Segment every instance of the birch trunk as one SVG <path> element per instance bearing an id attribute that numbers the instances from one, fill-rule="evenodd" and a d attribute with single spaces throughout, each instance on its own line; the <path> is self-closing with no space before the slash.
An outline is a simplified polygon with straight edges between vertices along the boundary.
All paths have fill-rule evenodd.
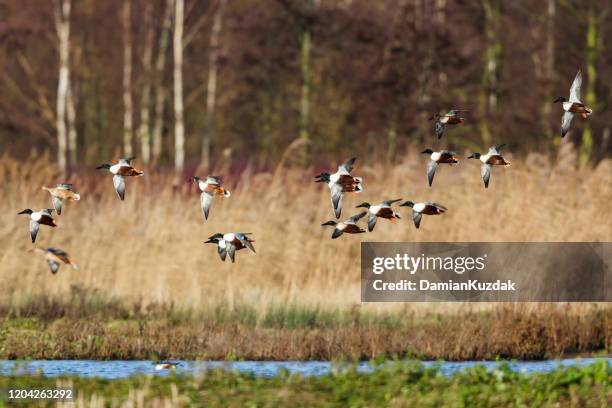
<path id="1" fill-rule="evenodd" d="M 598 46 L 599 43 L 598 20 L 594 6 L 590 6 L 588 16 L 587 36 L 586 40 L 587 46 L 586 54 L 587 76 L 586 92 L 584 98 L 584 102 L 586 106 L 592 109 L 596 109 L 597 100 L 596 99 L 595 85 L 597 77 L 597 57 L 599 53 Z M 593 136 L 591 126 L 587 119 L 582 136 L 582 142 L 580 150 L 580 164 L 583 166 L 589 163 L 592 155 L 593 143 Z"/>
<path id="2" fill-rule="evenodd" d="M 501 52 L 501 43 L 499 40 L 500 6 L 497 0 L 483 0 L 483 4 L 485 19 L 485 37 L 487 43 L 485 53 L 485 57 L 480 100 L 481 110 L 483 117 L 481 121 L 481 135 L 482 141 L 485 146 L 489 146 L 492 138 L 489 123 L 490 117 L 496 109 L 497 105 L 497 84 L 499 63 Z"/>
<path id="3" fill-rule="evenodd" d="M 220 0 L 218 7 L 215 13 L 211 32 L 209 52 L 209 64 L 208 71 L 207 92 L 204 135 L 202 142 L 202 165 L 204 169 L 208 169 L 210 165 L 210 147 L 215 135 L 215 130 L 214 115 L 216 103 L 217 74 L 220 49 L 220 36 L 222 25 L 223 10 L 225 6 L 225 0 Z"/>
<path id="4" fill-rule="evenodd" d="M 123 28 L 124 53 L 123 64 L 123 86 L 124 122 L 123 142 L 124 148 L 125 157 L 132 156 L 133 151 L 132 147 L 133 129 L 133 109 L 131 89 L 132 61 L 132 49 L 131 26 L 131 0 L 124 0 L 122 12 Z"/>
<path id="5" fill-rule="evenodd" d="M 303 157 L 303 162 L 308 163 L 308 146 L 310 139 L 310 104 L 311 82 L 311 27 L 305 27 L 302 34 L 301 45 L 301 63 L 302 81 L 301 92 L 300 115 L 300 139 L 302 140 L 304 148 Z"/>
<path id="6" fill-rule="evenodd" d="M 73 166 L 77 164 L 77 142 L 76 117 L 76 111 L 73 91 L 69 75 L 68 86 L 66 104 L 67 121 L 68 133 L 68 151 L 70 162 Z"/>
<path id="7" fill-rule="evenodd" d="M 184 0 L 175 0 L 175 12 L 173 42 L 174 70 L 174 106 L 175 126 L 174 130 L 175 146 L 175 171 L 178 175 L 182 172 L 184 165 L 184 121 L 182 68 L 183 48 L 183 30 L 184 8 Z"/>
<path id="8" fill-rule="evenodd" d="M 159 47 L 155 65 L 155 102 L 154 113 L 155 117 L 152 135 L 152 157 L 154 162 L 157 162 L 162 151 L 162 131 L 163 125 L 164 103 L 166 94 L 163 85 L 164 70 L 166 62 L 166 51 L 167 51 L 173 8 L 173 0 L 167 0 L 166 8 L 164 14 L 162 29 L 160 34 Z"/>
<path id="9" fill-rule="evenodd" d="M 66 117 L 66 110 L 69 81 L 69 45 L 70 23 L 70 11 L 71 7 L 70 0 L 56 0 L 55 5 L 55 21 L 56 29 L 59 41 L 59 73 L 57 94 L 56 119 L 58 150 L 58 165 L 63 178 L 66 174 L 67 166 L 66 156 L 67 140 Z"/>
<path id="10" fill-rule="evenodd" d="M 150 117 L 149 113 L 150 107 L 151 81 L 151 70 L 154 29 L 152 17 L 153 2 L 147 2 L 145 6 L 145 24 L 147 28 L 143 53 L 142 66 L 144 72 L 143 79 L 140 111 L 140 123 L 138 131 L 138 136 L 140 140 L 142 159 L 145 165 L 149 163 L 151 155 L 151 136 Z"/>

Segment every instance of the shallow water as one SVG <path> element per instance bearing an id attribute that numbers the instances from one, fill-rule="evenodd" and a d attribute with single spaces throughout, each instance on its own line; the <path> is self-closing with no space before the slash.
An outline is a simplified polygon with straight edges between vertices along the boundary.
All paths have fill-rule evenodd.
<path id="1" fill-rule="evenodd" d="M 71 375 L 85 377 L 98 377 L 108 379 L 122 378 L 140 374 L 162 375 L 170 375 L 170 370 L 155 370 L 154 363 L 148 360 L 133 361 L 55 360 L 5 361 L 0 361 L 0 375 L 15 374 L 23 375 L 27 373 L 32 374 L 41 373 L 46 376 Z M 232 362 L 210 361 L 188 361 L 172 360 L 180 363 L 175 373 L 184 374 L 197 374 L 203 371 L 216 368 L 221 368 L 243 372 L 253 372 L 256 376 L 267 377 L 275 376 L 283 370 L 304 376 L 318 376 L 342 369 L 342 365 L 325 361 L 246 361 Z M 560 366 L 581 366 L 593 363 L 598 359 L 590 358 L 537 361 L 516 361 L 508 362 L 511 369 L 525 373 L 546 372 L 551 371 Z M 490 369 L 495 369 L 501 362 L 489 361 L 443 362 L 426 361 L 421 363 L 427 367 L 438 365 L 442 373 L 449 376 L 461 370 L 477 365 L 482 365 Z M 358 371 L 366 372 L 375 369 L 369 362 L 362 362 L 358 364 Z M 611 364 L 612 358 L 601 358 Z"/>

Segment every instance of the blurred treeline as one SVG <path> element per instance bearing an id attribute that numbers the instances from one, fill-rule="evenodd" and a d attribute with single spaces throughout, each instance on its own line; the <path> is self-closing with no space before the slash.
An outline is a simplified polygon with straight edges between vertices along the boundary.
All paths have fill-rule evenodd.
<path id="1" fill-rule="evenodd" d="M 173 165 L 180 171 L 186 164 L 213 166 L 220 160 L 247 158 L 260 166 L 276 162 L 287 148 L 305 162 L 373 152 L 392 161 L 408 146 L 483 149 L 494 143 L 507 142 L 515 153 L 535 151 L 552 154 L 560 143 L 572 143 L 580 150 L 580 161 L 599 160 L 608 154 L 612 109 L 608 108 L 612 73 L 610 1 L 546 0 L 535 1 L 455 0 L 1 0 L 0 5 L 0 141 L 2 151 L 21 158 L 48 150 L 62 167 L 95 163 L 134 153 L 143 162 Z M 584 71 L 583 101 L 595 110 L 588 122 L 575 118 L 570 134 L 562 141 L 559 133 L 562 106 L 551 104 L 555 96 L 568 96 L 570 84 L 579 67 Z M 438 143 L 428 116 L 454 107 L 468 109 L 466 126 L 450 129 Z"/>

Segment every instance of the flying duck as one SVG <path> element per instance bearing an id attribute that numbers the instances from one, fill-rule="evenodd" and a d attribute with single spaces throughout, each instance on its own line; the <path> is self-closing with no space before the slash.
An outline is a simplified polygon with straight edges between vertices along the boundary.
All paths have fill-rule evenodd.
<path id="1" fill-rule="evenodd" d="M 181 364 L 177 362 L 161 361 L 157 363 L 153 363 L 155 364 L 155 370 L 174 370 Z"/>
<path id="2" fill-rule="evenodd" d="M 56 274 L 62 262 L 73 267 L 73 269 L 77 269 L 77 265 L 69 254 L 64 251 L 60 249 L 51 247 L 45 248 L 37 248 L 33 249 L 38 253 L 42 254 L 46 260 L 48 264 L 52 274 Z"/>
<path id="3" fill-rule="evenodd" d="M 247 236 L 252 234 L 250 233 L 243 233 L 237 232 L 235 233 L 217 233 L 208 238 L 209 239 L 203 243 L 212 243 L 217 244 L 217 251 L 222 261 L 225 261 L 228 254 L 233 264 L 235 261 L 235 252 L 240 249 L 249 248 L 252 252 L 256 252 L 252 244 L 254 240 Z"/>
<path id="4" fill-rule="evenodd" d="M 443 136 L 444 130 L 446 125 L 453 125 L 462 124 L 465 122 L 465 118 L 461 117 L 460 113 L 468 111 L 466 110 L 457 109 L 453 109 L 442 115 L 435 114 L 429 118 L 430 121 L 435 119 L 435 131 L 439 140 Z"/>
<path id="5" fill-rule="evenodd" d="M 56 227 L 57 225 L 52 215 L 53 209 L 42 209 L 38 211 L 34 211 L 30 209 L 25 209 L 17 214 L 27 214 L 30 216 L 29 227 L 30 234 L 32 243 L 34 243 L 41 224 L 46 225 L 52 227 Z"/>
<path id="6" fill-rule="evenodd" d="M 569 101 L 562 96 L 555 99 L 552 103 L 557 103 L 561 102 L 564 112 L 562 119 L 561 132 L 563 138 L 569 130 L 574 114 L 580 114 L 585 119 L 592 113 L 592 109 L 585 106 L 580 100 L 581 96 L 582 73 L 580 69 L 576 75 L 570 89 Z"/>
<path id="7" fill-rule="evenodd" d="M 63 200 L 74 201 L 80 201 L 80 195 L 72 191 L 72 184 L 62 183 L 63 184 L 58 184 L 54 187 L 48 187 L 44 186 L 40 189 L 48 191 L 51 196 L 52 204 L 54 208 L 58 215 L 61 215 Z"/>
<path id="8" fill-rule="evenodd" d="M 334 226 L 335 228 L 332 234 L 332 239 L 336 239 L 344 233 L 356 234 L 359 233 L 365 233 L 366 231 L 357 225 L 357 222 L 366 215 L 366 211 L 365 211 L 353 216 L 346 220 L 342 222 L 328 221 L 320 225 L 323 226 Z"/>
<path id="9" fill-rule="evenodd" d="M 352 158 L 340 166 L 339 165 L 337 172 L 332 174 L 324 172 L 315 177 L 315 182 L 326 182 L 331 191 L 331 198 L 332 204 L 336 218 L 340 218 L 342 209 L 342 199 L 343 193 L 348 192 L 360 193 L 362 190 L 361 183 L 363 178 L 350 176 L 356 158 Z"/>
<path id="10" fill-rule="evenodd" d="M 144 172 L 136 169 L 130 164 L 136 157 L 130 157 L 128 158 L 123 158 L 119 159 L 118 163 L 113 165 L 109 164 L 102 164 L 95 169 L 106 169 L 110 171 L 113 175 L 113 183 L 116 191 L 120 199 L 124 201 L 125 189 L 125 181 L 124 177 L 129 176 L 143 176 Z"/>
<path id="11" fill-rule="evenodd" d="M 449 210 L 443 206 L 434 202 L 415 203 L 411 201 L 407 201 L 399 206 L 404 206 L 411 207 L 413 211 L 413 219 L 415 227 L 418 229 L 420 225 L 422 214 L 431 215 L 436 215 L 444 213 Z"/>
<path id="12" fill-rule="evenodd" d="M 355 208 L 363 207 L 368 209 L 367 213 L 368 215 L 368 231 L 371 232 L 374 230 L 378 217 L 388 219 L 394 221 L 401 218 L 399 214 L 392 210 L 391 205 L 401 200 L 401 198 L 398 199 L 382 201 L 379 205 L 372 205 L 367 202 L 362 203 Z"/>
<path id="13" fill-rule="evenodd" d="M 214 176 L 208 176 L 204 181 L 199 177 L 195 176 L 193 179 L 198 186 L 201 192 L 200 199 L 202 212 L 206 220 L 207 219 L 212 201 L 214 195 L 219 195 L 225 197 L 230 197 L 231 194 L 229 190 L 226 189 L 221 186 L 221 181 L 220 177 Z"/>
<path id="14" fill-rule="evenodd" d="M 444 150 L 439 151 L 435 152 L 432 149 L 428 148 L 420 152 L 423 154 L 430 154 L 430 161 L 427 168 L 427 175 L 430 188 L 432 185 L 437 166 L 437 164 L 442 163 L 447 163 L 451 165 L 459 163 L 459 157 L 455 152 Z"/>
<path id="15" fill-rule="evenodd" d="M 500 153 L 501 148 L 505 146 L 505 143 L 500 145 L 491 147 L 486 155 L 482 155 L 479 153 L 474 153 L 467 158 L 470 159 L 479 159 L 483 163 L 481 167 L 481 173 L 485 188 L 488 188 L 491 169 L 491 166 L 496 165 L 510 166 L 512 164 L 503 158 Z"/>

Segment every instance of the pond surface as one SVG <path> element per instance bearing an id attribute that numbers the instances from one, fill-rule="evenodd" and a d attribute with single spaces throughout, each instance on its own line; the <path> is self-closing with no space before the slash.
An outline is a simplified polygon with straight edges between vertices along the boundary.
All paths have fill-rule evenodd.
<path id="1" fill-rule="evenodd" d="M 0 362 L 0 375 L 15 374 L 32 374 L 41 373 L 47 376 L 71 375 L 85 377 L 97 377 L 109 379 L 122 378 L 140 374 L 162 375 L 169 375 L 173 371 L 167 370 L 156 370 L 153 362 L 148 360 L 130 361 L 115 360 L 111 361 L 76 360 L 42 360 L 20 361 L 5 360 Z M 209 369 L 221 368 L 243 372 L 251 372 L 258 376 L 265 377 L 273 377 L 283 370 L 304 376 L 318 376 L 342 369 L 343 365 L 326 361 L 245 361 L 233 362 L 211 361 L 188 361 L 172 360 L 180 363 L 175 372 L 181 374 L 196 374 Z M 612 365 L 612 358 L 607 358 L 585 358 L 537 361 L 514 361 L 508 362 L 511 369 L 525 373 L 544 372 L 551 371 L 560 366 L 581 366 L 593 363 L 597 360 L 605 360 Z M 427 367 L 438 365 L 442 373 L 449 376 L 458 371 L 477 365 L 482 365 L 490 369 L 494 369 L 499 366 L 500 362 L 490 361 L 439 362 L 426 361 L 421 363 Z M 365 372 L 373 370 L 374 366 L 368 362 L 360 362 L 357 370 Z"/>

